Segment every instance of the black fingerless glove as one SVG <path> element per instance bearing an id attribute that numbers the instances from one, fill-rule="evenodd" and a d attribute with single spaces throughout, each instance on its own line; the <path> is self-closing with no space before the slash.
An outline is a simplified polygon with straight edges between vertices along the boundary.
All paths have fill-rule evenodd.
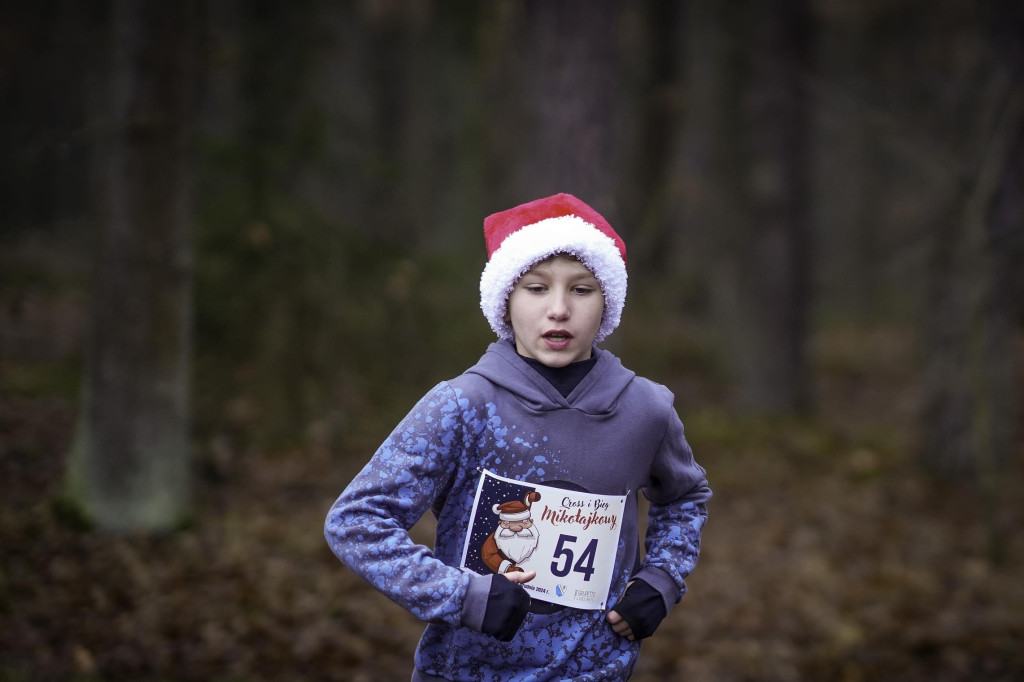
<path id="1" fill-rule="evenodd" d="M 628 623 L 636 640 L 640 640 L 651 636 L 667 615 L 667 610 L 662 595 L 653 587 L 641 579 L 636 579 L 627 589 L 622 598 L 613 609 Z"/>
<path id="2" fill-rule="evenodd" d="M 491 582 L 481 630 L 485 634 L 492 636 L 501 641 L 510 641 L 518 630 L 528 613 L 531 601 L 528 591 L 519 584 L 513 583 L 500 574 L 494 576 Z"/>

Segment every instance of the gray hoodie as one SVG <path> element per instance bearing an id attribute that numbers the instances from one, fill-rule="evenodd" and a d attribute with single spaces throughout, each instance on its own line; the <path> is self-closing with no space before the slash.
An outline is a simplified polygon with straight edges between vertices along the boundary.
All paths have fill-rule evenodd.
<path id="1" fill-rule="evenodd" d="M 480 680 L 627 679 L 640 646 L 612 632 L 603 612 L 536 604 L 510 642 L 501 642 L 480 632 L 493 575 L 479 575 L 459 568 L 482 470 L 518 481 L 628 497 L 616 554 L 598 558 L 615 563 L 608 604 L 611 609 L 631 579 L 641 578 L 660 593 L 668 610 L 685 594 L 685 578 L 696 565 L 710 491 L 702 468 L 695 463 L 669 390 L 624 368 L 616 356 L 595 347 L 596 365 L 566 398 L 519 356 L 509 342 L 493 343 L 479 362 L 460 376 L 435 386 L 398 426 L 332 506 L 325 525 L 326 540 L 338 558 L 390 598 L 429 624 L 416 653 L 416 668 L 421 679 Z M 429 507 L 438 519 L 434 550 L 413 543 L 407 532 Z M 640 561 L 636 493 L 641 489 L 651 503 L 645 540 L 647 553 Z"/>

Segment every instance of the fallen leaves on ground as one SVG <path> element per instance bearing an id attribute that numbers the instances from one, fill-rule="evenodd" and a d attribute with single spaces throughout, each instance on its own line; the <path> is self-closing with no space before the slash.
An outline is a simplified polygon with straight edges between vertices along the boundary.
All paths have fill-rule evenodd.
<path id="1" fill-rule="evenodd" d="M 1006 473 L 998 490 L 935 482 L 919 474 L 897 440 L 860 439 L 821 423 L 746 421 L 709 410 L 688 415 L 688 431 L 715 488 L 701 562 L 689 581 L 689 594 L 645 646 L 633 681 L 704 680 L 949 682 L 963 680 L 1011 681 L 1024 678 L 1024 581 L 1020 581 L 1022 507 L 1011 493 L 1023 482 L 1018 468 Z M 330 554 L 321 536 L 325 512 L 354 470 L 322 450 L 240 454 L 229 476 L 200 481 L 195 525 L 165 537 L 111 536 L 62 526 L 49 503 L 59 486 L 74 411 L 67 402 L 26 400 L 3 402 L 0 415 L 3 448 L 0 475 L 0 680 L 351 681 L 407 680 L 422 624 L 361 582 Z M 417 537 L 429 542 L 429 523 L 416 529 Z"/>

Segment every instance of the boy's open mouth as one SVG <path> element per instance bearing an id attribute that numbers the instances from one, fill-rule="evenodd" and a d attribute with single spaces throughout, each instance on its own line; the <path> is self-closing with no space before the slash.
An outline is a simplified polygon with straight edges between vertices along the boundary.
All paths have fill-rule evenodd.
<path id="1" fill-rule="evenodd" d="M 562 330 L 553 330 L 541 335 L 546 339 L 550 341 L 557 342 L 567 341 L 573 338 L 573 335 L 566 331 Z"/>

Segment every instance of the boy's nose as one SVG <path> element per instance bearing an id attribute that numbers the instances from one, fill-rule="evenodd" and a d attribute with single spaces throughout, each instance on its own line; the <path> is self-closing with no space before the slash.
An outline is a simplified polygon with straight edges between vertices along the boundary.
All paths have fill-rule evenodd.
<path id="1" fill-rule="evenodd" d="M 566 297 L 564 294 L 556 293 L 552 295 L 549 307 L 549 316 L 553 319 L 566 319 L 569 315 L 569 305 Z"/>

